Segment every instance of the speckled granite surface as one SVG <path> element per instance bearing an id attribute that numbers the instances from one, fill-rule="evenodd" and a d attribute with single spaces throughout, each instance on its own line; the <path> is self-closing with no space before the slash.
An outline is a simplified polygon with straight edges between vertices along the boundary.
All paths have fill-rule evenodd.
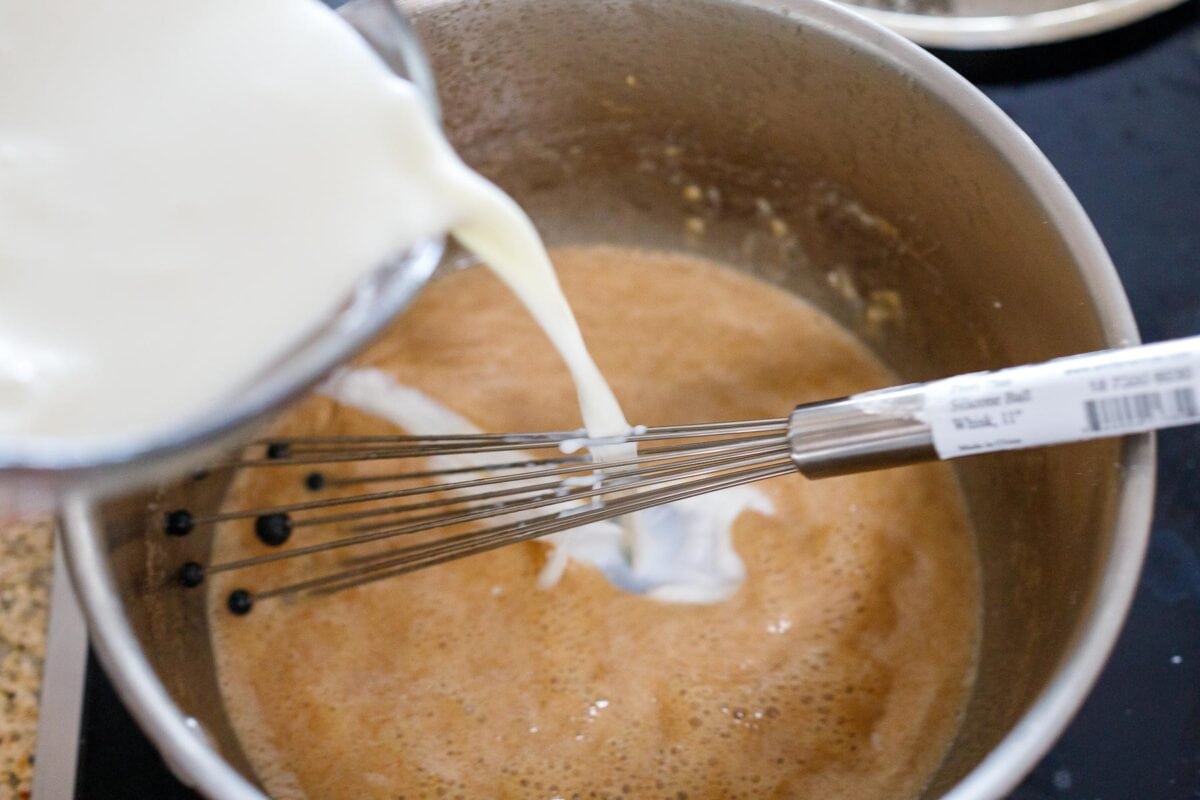
<path id="1" fill-rule="evenodd" d="M 0 798 L 28 798 L 31 788 L 33 755 L 36 742 L 38 707 L 49 606 L 49 593 L 52 570 L 53 524 L 49 520 L 0 526 Z"/>

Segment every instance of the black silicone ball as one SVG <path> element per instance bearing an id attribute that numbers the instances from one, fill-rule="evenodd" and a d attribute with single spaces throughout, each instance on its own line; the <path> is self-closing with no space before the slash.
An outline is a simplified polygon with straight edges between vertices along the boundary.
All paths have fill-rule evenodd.
<path id="1" fill-rule="evenodd" d="M 192 588 L 199 586 L 204 581 L 205 573 L 203 566 L 196 562 L 186 562 L 181 567 L 178 573 L 179 582 L 185 587 Z"/>
<path id="2" fill-rule="evenodd" d="M 287 513 L 277 512 L 261 515 L 256 518 L 255 531 L 258 538 L 265 544 L 271 546 L 279 546 L 285 543 L 290 537 L 292 529 L 292 523 Z"/>
<path id="3" fill-rule="evenodd" d="M 194 521 L 190 512 L 185 509 L 177 509 L 166 514 L 164 518 L 164 532 L 169 535 L 176 536 L 182 536 L 186 535 L 192 531 L 194 526 Z"/>
<path id="4" fill-rule="evenodd" d="M 254 601 L 253 596 L 247 591 L 243 589 L 237 589 L 230 593 L 227 600 L 227 607 L 234 615 L 245 615 L 252 609 Z"/>
<path id="5" fill-rule="evenodd" d="M 282 459 L 287 457 L 290 453 L 290 448 L 289 444 L 276 442 L 267 445 L 266 456 L 270 459 Z"/>

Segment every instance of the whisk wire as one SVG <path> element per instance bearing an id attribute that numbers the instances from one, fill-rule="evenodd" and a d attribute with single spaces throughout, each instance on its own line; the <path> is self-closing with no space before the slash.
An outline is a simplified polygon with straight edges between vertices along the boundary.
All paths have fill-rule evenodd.
<path id="1" fill-rule="evenodd" d="M 420 484 L 220 513 L 193 519 L 185 509 L 168 514 L 167 530 L 183 516 L 185 533 L 197 524 L 222 525 L 252 518 L 264 543 L 280 547 L 297 528 L 330 528 L 333 538 L 202 566 L 191 561 L 180 570 L 180 580 L 187 586 L 199 585 L 207 575 L 230 572 L 432 532 L 437 537 L 385 550 L 341 559 L 332 572 L 255 591 L 236 590 L 230 595 L 229 608 L 243 614 L 258 600 L 309 592 L 326 593 L 389 577 L 725 488 L 796 472 L 787 438 L 788 419 L 761 419 L 748 421 L 635 429 L 629 436 L 589 440 L 583 432 L 318 437 L 298 436 L 259 441 L 253 447 L 267 447 L 266 457 L 246 457 L 223 465 L 229 469 L 326 465 L 412 458 L 471 458 L 479 463 L 455 462 L 382 475 L 310 473 L 304 484 L 312 490 L 378 481 L 424 481 Z M 598 462 L 593 455 L 597 447 L 627 442 L 651 444 L 634 456 Z M 524 457 L 502 454 L 557 449 L 561 454 Z M 263 523 L 280 534 L 273 538 L 262 534 Z M 461 531 L 462 526 L 480 523 L 483 527 Z"/>
<path id="2" fill-rule="evenodd" d="M 226 467 L 269 467 L 409 458 L 424 458 L 433 456 L 540 449 L 560 446 L 566 443 L 577 443 L 581 446 L 610 443 L 603 440 L 588 439 L 584 430 L 566 432 L 505 434 L 467 434 L 446 436 L 316 437 L 298 437 L 261 440 L 256 443 L 279 455 L 241 460 L 222 465 Z M 643 428 L 626 436 L 612 438 L 614 442 L 637 443 L 689 438 L 726 432 L 735 432 L 743 434 L 786 431 L 787 418 L 776 418 L 736 422 Z M 394 443 L 408 446 L 380 449 L 374 446 Z"/>
<path id="3" fill-rule="evenodd" d="M 259 600 L 319 589 L 325 592 L 341 590 L 448 562 L 463 557 L 538 538 L 575 527 L 605 520 L 664 504 L 759 480 L 795 472 L 795 466 L 787 462 L 694 482 L 683 487 L 669 488 L 646 493 L 634 499 L 599 506 L 595 510 L 565 517 L 556 514 L 468 533 L 432 544 L 410 546 L 394 553 L 394 558 L 270 589 L 257 594 Z"/>
<path id="4" fill-rule="evenodd" d="M 337 539 L 296 548 L 212 565 L 207 568 L 210 574 L 249 567 L 345 547 L 379 541 L 401 535 L 423 532 L 435 528 L 473 522 L 497 515 L 497 508 L 490 506 L 467 511 L 436 515 L 423 521 Z M 616 491 L 621 491 L 622 487 L 602 486 L 566 494 L 530 499 L 513 503 L 503 509 L 503 514 L 511 514 L 601 497 Z M 639 488 L 706 474 L 710 470 L 709 466 L 695 467 L 690 465 L 667 474 L 660 474 L 639 482 Z M 779 460 L 782 455 L 786 459 L 786 448 L 779 448 L 776 452 L 756 458 L 728 458 L 729 462 L 750 465 Z M 574 517 L 564 528 L 577 526 L 585 523 Z M 789 460 L 786 464 L 795 471 Z M 479 495 L 469 499 L 480 499 Z"/>
<path id="5" fill-rule="evenodd" d="M 602 467 L 606 470 L 637 465 L 688 454 L 692 455 L 744 446 L 748 444 L 779 441 L 779 436 L 757 436 L 679 445 L 648 449 L 635 458 L 605 462 L 601 465 L 589 459 L 578 460 L 574 466 L 531 471 L 521 475 L 495 477 L 384 491 L 358 495 L 305 501 L 263 508 L 225 512 L 195 519 L 195 524 L 219 523 L 239 519 L 312 510 L 328 507 L 387 500 L 483 485 L 533 479 L 552 475 L 576 472 L 589 472 Z M 482 464 L 477 467 L 463 467 L 423 471 L 417 474 L 421 477 L 439 477 L 447 475 L 487 471 L 488 465 Z M 272 466 L 284 466 L 298 462 L 273 461 Z M 527 461 L 517 463 L 536 464 L 545 462 Z"/>

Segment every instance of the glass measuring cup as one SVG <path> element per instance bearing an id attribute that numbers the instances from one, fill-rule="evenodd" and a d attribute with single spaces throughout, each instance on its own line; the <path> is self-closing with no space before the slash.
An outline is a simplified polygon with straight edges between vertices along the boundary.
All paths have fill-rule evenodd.
<path id="1" fill-rule="evenodd" d="M 91 495 L 105 495 L 155 482 L 193 469 L 247 437 L 263 418 L 293 399 L 362 347 L 410 302 L 434 270 L 442 254 L 444 241 L 431 238 L 420 242 L 382 264 L 365 276 L 340 306 L 338 312 L 310 336 L 298 343 L 248 384 L 229 394 L 222 403 L 170 430 L 135 439 L 85 443 L 47 437 L 6 443 L 0 436 L 0 519 L 50 511 L 69 493 L 83 491 Z M 389 0 L 356 0 L 340 8 L 340 15 L 363 37 L 395 73 L 414 82 L 436 115 L 438 108 L 431 70 L 415 34 L 404 16 Z M 161 364 L 162 374 L 169 374 L 175 364 Z"/>

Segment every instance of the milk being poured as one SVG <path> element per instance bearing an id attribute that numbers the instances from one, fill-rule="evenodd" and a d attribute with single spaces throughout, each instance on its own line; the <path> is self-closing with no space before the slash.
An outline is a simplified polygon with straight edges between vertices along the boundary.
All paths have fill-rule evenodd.
<path id="1" fill-rule="evenodd" d="M 549 331 L 580 382 L 588 425 L 609 434 L 624 421 L 588 355 L 531 225 L 503 194 L 462 164 L 444 140 L 414 86 L 394 76 L 357 34 L 325 7 L 310 0 L 124 0 L 115 4 L 70 0 L 49 4 L 0 1 L 0 417 L 0 433 L 10 441 L 36 436 L 85 439 L 140 436 L 167 429 L 221 402 L 332 315 L 363 275 L 421 240 L 460 226 L 469 241 L 477 240 Z"/>
<path id="2" fill-rule="evenodd" d="M 367 273 L 421 240 L 451 232 L 492 267 L 522 300 L 553 341 L 575 379 L 585 426 L 592 436 L 620 436 L 629 430 L 621 409 L 588 353 L 534 227 L 511 199 L 463 164 L 445 141 L 414 86 L 396 77 L 352 29 L 315 0 L 123 0 L 118 3 L 66 0 L 50 4 L 0 1 L 0 449 L 48 440 L 73 443 L 134 442 L 171 429 L 221 404 L 329 319 Z"/>

